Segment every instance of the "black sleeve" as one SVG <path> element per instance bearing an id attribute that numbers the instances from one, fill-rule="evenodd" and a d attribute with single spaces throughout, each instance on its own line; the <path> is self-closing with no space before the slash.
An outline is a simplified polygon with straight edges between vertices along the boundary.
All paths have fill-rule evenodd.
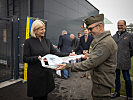
<path id="1" fill-rule="evenodd" d="M 76 38 L 75 43 L 76 48 L 78 48 L 79 44 L 79 40 L 77 39 Z"/>
<path id="2" fill-rule="evenodd" d="M 39 61 L 38 58 L 38 56 L 31 56 L 31 52 L 29 42 L 26 40 L 24 44 L 23 57 L 23 59 L 24 63 L 33 64 Z"/>
<path id="3" fill-rule="evenodd" d="M 81 39 L 80 37 L 79 48 L 81 52 L 82 53 L 83 53 L 83 49 L 81 45 Z"/>
<path id="4" fill-rule="evenodd" d="M 59 38 L 58 47 L 58 49 L 61 48 L 61 47 L 63 43 L 63 39 L 61 35 Z"/>
<path id="5" fill-rule="evenodd" d="M 77 41 L 76 46 L 76 48 L 74 50 L 76 53 L 79 49 L 79 41 Z"/>

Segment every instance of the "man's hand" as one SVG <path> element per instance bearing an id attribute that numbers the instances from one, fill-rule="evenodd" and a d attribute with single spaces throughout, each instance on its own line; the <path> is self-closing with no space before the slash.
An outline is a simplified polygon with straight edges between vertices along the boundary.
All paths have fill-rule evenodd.
<path id="1" fill-rule="evenodd" d="M 58 48 L 58 46 L 55 46 L 55 48 Z"/>
<path id="2" fill-rule="evenodd" d="M 87 52 L 84 57 L 81 58 L 86 59 L 90 58 L 89 57 L 89 54 Z"/>
<path id="3" fill-rule="evenodd" d="M 88 54 L 88 50 L 83 50 L 83 51 L 84 56 L 87 52 Z"/>
<path id="4" fill-rule="evenodd" d="M 58 64 L 59 67 L 56 68 L 56 70 L 64 70 L 66 68 L 66 64 Z"/>

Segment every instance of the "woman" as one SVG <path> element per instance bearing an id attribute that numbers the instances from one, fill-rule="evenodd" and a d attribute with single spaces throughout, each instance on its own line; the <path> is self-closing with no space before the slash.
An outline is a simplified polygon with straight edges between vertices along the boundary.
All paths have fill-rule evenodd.
<path id="1" fill-rule="evenodd" d="M 28 69 L 27 74 L 28 78 L 27 83 L 27 94 L 29 97 L 33 97 L 33 100 L 47 100 L 48 93 L 52 91 L 54 88 L 55 87 L 54 80 L 52 72 L 54 72 L 51 69 L 45 68 L 41 66 L 41 62 L 40 61 L 41 57 L 46 55 L 47 54 L 54 54 L 60 56 L 67 56 L 70 54 L 66 53 L 60 53 L 56 51 L 52 44 L 48 39 L 44 37 L 45 29 L 45 25 L 41 20 L 37 20 L 33 22 L 31 30 L 31 38 L 27 39 L 24 44 L 24 45 L 23 61 L 28 64 Z"/>

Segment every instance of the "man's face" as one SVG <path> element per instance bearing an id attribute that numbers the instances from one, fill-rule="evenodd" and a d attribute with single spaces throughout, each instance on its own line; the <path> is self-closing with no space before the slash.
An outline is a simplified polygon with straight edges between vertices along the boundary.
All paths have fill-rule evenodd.
<path id="1" fill-rule="evenodd" d="M 70 35 L 70 37 L 73 41 L 74 37 L 75 39 L 74 35 Z"/>
<path id="2" fill-rule="evenodd" d="M 82 35 L 83 34 L 78 34 L 78 37 L 79 39 Z"/>
<path id="3" fill-rule="evenodd" d="M 62 32 L 61 34 L 63 37 L 64 33 L 64 32 Z"/>
<path id="4" fill-rule="evenodd" d="M 118 25 L 117 28 L 118 26 L 118 31 L 121 32 L 125 31 L 126 27 L 126 24 L 125 26 L 124 21 L 119 21 L 117 25 Z"/>
<path id="5" fill-rule="evenodd" d="M 96 23 L 92 24 L 89 26 L 88 25 L 88 30 L 89 30 L 91 35 L 95 38 L 96 38 L 99 33 L 99 30 L 98 25 L 100 24 L 94 24 Z"/>
<path id="6" fill-rule="evenodd" d="M 89 32 L 86 28 L 84 31 L 84 35 L 88 35 L 89 33 Z"/>

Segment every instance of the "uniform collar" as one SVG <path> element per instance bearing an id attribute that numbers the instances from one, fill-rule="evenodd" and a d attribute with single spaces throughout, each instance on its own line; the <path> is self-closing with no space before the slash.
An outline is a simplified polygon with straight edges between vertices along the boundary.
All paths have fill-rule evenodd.
<path id="1" fill-rule="evenodd" d="M 104 38 L 108 36 L 112 36 L 111 35 L 110 31 L 105 31 L 98 36 L 99 37 L 94 38 L 94 42 L 97 43 Z"/>

